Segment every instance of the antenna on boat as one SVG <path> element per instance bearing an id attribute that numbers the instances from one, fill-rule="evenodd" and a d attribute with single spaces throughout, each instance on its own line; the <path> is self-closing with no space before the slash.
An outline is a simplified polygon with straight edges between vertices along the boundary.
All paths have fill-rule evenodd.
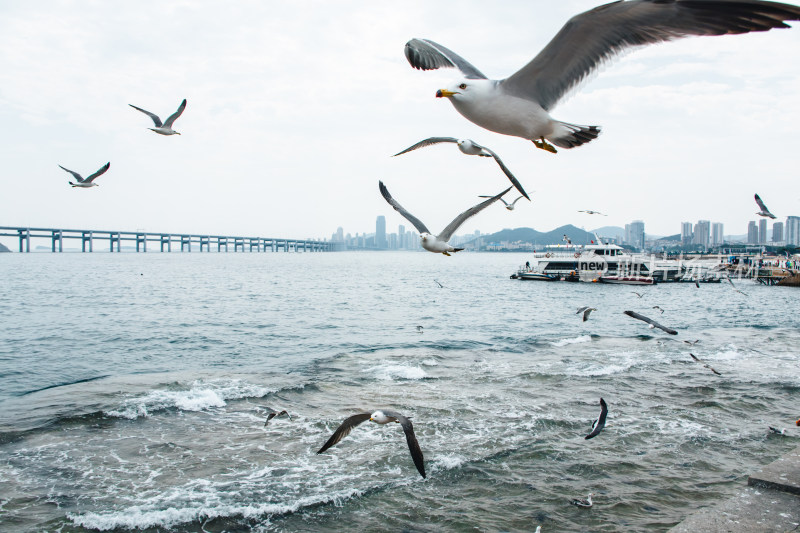
<path id="1" fill-rule="evenodd" d="M 602 240 L 600 236 L 595 232 L 594 235 L 598 243 L 598 244 L 602 245 L 606 245 L 605 244 Z"/>

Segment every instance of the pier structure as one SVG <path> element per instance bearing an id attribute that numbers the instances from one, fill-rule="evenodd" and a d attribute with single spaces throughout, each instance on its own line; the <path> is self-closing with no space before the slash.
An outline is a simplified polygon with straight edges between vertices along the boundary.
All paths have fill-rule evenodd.
<path id="1" fill-rule="evenodd" d="M 31 252 L 31 239 L 43 239 L 51 241 L 51 252 L 63 252 L 65 239 L 80 240 L 82 252 L 93 252 L 94 241 L 108 241 L 110 252 L 121 252 L 123 241 L 135 244 L 135 252 L 147 252 L 148 242 L 159 245 L 160 252 L 172 252 L 172 242 L 180 243 L 180 252 L 191 252 L 194 244 L 196 251 L 211 252 L 214 245 L 217 252 L 228 252 L 230 244 L 234 252 L 278 252 L 316 252 L 333 251 L 337 249 L 328 241 L 290 239 L 284 238 L 251 237 L 193 234 L 165 233 L 135 231 L 131 232 L 121 231 L 44 228 L 0 226 L 0 236 L 17 237 L 19 241 L 19 252 Z"/>

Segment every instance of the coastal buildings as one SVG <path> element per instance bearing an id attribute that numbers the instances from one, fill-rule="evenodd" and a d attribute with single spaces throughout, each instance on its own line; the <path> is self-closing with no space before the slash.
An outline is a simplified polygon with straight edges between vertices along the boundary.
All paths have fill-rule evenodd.
<path id="1" fill-rule="evenodd" d="M 645 229 L 644 222 L 640 220 L 637 220 L 625 225 L 625 236 L 624 240 L 625 244 L 641 249 L 644 248 L 645 240 Z"/>
<path id="2" fill-rule="evenodd" d="M 690 222 L 681 222 L 681 245 L 687 245 L 691 244 L 693 236 L 692 223 Z"/>
<path id="3" fill-rule="evenodd" d="M 748 223 L 747 238 L 747 244 L 758 244 L 758 237 L 759 239 L 758 229 L 757 225 L 755 221 L 751 221 Z"/>
<path id="4" fill-rule="evenodd" d="M 761 218 L 758 223 L 758 244 L 766 244 L 767 240 L 767 219 Z"/>
<path id="5" fill-rule="evenodd" d="M 710 241 L 710 221 L 706 220 L 699 220 L 694 227 L 694 233 L 692 243 L 700 246 L 704 248 L 708 248 Z"/>
<path id="6" fill-rule="evenodd" d="M 712 223 L 711 240 L 711 245 L 716 246 L 720 245 L 724 243 L 724 227 L 723 223 Z"/>
<path id="7" fill-rule="evenodd" d="M 375 247 L 379 249 L 387 249 L 388 245 L 386 235 L 386 218 L 382 215 L 378 215 L 376 222 Z"/>
<path id="8" fill-rule="evenodd" d="M 772 239 L 771 239 L 773 243 L 779 243 L 783 241 L 783 234 L 784 224 L 781 222 L 776 222 L 773 224 L 772 235 Z"/>
<path id="9" fill-rule="evenodd" d="M 788 216 L 785 227 L 785 240 L 787 245 L 792 245 L 796 246 L 800 245 L 800 217 L 796 216 Z"/>

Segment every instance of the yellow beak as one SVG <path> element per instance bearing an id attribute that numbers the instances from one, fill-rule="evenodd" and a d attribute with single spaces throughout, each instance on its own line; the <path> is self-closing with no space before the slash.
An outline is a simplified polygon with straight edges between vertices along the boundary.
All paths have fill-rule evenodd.
<path id="1" fill-rule="evenodd" d="M 450 91 L 443 89 L 441 89 L 436 92 L 436 96 L 437 98 L 446 97 L 451 97 L 459 93 Z"/>

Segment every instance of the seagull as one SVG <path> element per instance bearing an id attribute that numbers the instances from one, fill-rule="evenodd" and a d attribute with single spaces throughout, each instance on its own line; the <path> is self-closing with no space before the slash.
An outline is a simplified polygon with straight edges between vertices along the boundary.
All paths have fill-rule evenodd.
<path id="1" fill-rule="evenodd" d="M 592 214 L 596 214 L 604 216 L 608 216 L 604 214 L 603 213 L 591 210 L 578 210 L 578 212 L 581 212 L 592 215 Z"/>
<path id="2" fill-rule="evenodd" d="M 577 309 L 576 314 L 584 313 L 583 314 L 583 321 L 586 322 L 591 312 L 598 310 L 595 308 L 586 306 L 582 306 Z"/>
<path id="3" fill-rule="evenodd" d="M 417 324 L 416 329 L 418 332 L 419 333 L 423 333 L 423 326 Z"/>
<path id="4" fill-rule="evenodd" d="M 291 421 L 291 417 L 286 410 L 283 410 L 279 412 L 271 411 L 268 415 L 264 425 L 266 427 L 269 422 L 272 418 L 279 417 L 283 415 L 287 416 Z"/>
<path id="5" fill-rule="evenodd" d="M 448 98 L 459 113 L 472 122 L 490 131 L 531 140 L 539 148 L 555 153 L 556 147 L 571 148 L 590 142 L 600 134 L 600 127 L 571 124 L 553 119 L 549 113 L 559 102 L 578 88 L 600 67 L 628 49 L 691 36 L 737 34 L 789 27 L 784 20 L 800 20 L 800 7 L 782 3 L 753 0 L 722 1 L 666 0 L 629 0 L 609 3 L 572 17 L 543 50 L 531 61 L 509 77 L 499 80 L 491 80 L 470 63 L 449 49 L 431 40 L 414 38 L 405 44 L 405 56 L 412 67 L 421 70 L 433 70 L 441 68 L 457 68 L 464 77 L 437 91 L 436 96 Z"/>
<path id="6" fill-rule="evenodd" d="M 440 288 L 444 288 L 444 285 L 439 282 L 437 281 L 439 280 L 434 279 L 434 280 Z"/>
<path id="7" fill-rule="evenodd" d="M 642 294 L 635 291 L 632 291 L 632 293 L 636 295 L 638 298 L 642 298 L 643 296 Z"/>
<path id="8" fill-rule="evenodd" d="M 427 478 L 424 467 L 423 455 L 414 433 L 412 424 L 410 419 L 397 412 L 389 410 L 378 410 L 372 413 L 361 413 L 351 416 L 344 421 L 317 453 L 320 454 L 339 442 L 350 433 L 353 428 L 367 420 L 383 425 L 392 422 L 400 423 L 405 433 L 409 449 L 414 463 L 417 469 L 423 478 Z"/>
<path id="9" fill-rule="evenodd" d="M 389 204 L 413 225 L 420 232 L 421 244 L 424 249 L 434 253 L 441 253 L 449 257 L 451 252 L 455 253 L 464 249 L 462 248 L 454 248 L 447 243 L 454 233 L 465 221 L 490 205 L 499 199 L 512 188 L 509 187 L 499 194 L 481 203 L 476 205 L 459 215 L 437 236 L 433 236 L 424 224 L 406 210 L 398 203 L 392 197 L 382 181 L 379 181 L 379 188 L 383 196 Z"/>
<path id="10" fill-rule="evenodd" d="M 729 276 L 725 276 L 725 280 L 726 278 L 727 280 L 733 288 L 734 291 L 743 295 L 747 296 L 747 294 L 737 288 Z"/>
<path id="11" fill-rule="evenodd" d="M 651 308 L 659 310 L 661 313 L 662 315 L 664 312 L 664 310 L 659 306 L 655 305 L 657 306 L 654 306 Z"/>
<path id="12" fill-rule="evenodd" d="M 592 507 L 593 504 L 592 499 L 593 493 L 589 493 L 587 499 L 582 499 L 578 498 L 570 501 L 571 504 L 581 507 L 585 507 L 587 508 Z"/>
<path id="13" fill-rule="evenodd" d="M 456 143 L 461 152 L 468 155 L 477 155 L 483 157 L 492 157 L 497 163 L 514 186 L 524 197 L 530 201 L 529 197 L 519 182 L 506 166 L 495 152 L 469 139 L 458 139 L 451 137 L 432 137 L 417 143 L 393 156 L 395 157 L 419 148 L 441 143 Z"/>
<path id="14" fill-rule="evenodd" d="M 566 242 L 569 245 L 571 245 L 571 241 L 569 237 L 565 234 L 564 234 L 562 238 L 562 240 Z"/>
<path id="15" fill-rule="evenodd" d="M 693 341 L 684 340 L 683 342 L 690 345 L 694 345 L 700 342 L 700 340 L 698 339 Z"/>
<path id="16" fill-rule="evenodd" d="M 777 434 L 784 435 L 786 434 L 787 430 L 786 428 L 778 429 L 771 426 L 768 426 L 770 431 Z"/>
<path id="17" fill-rule="evenodd" d="M 761 199 L 758 194 L 755 194 L 754 197 L 757 204 L 760 210 L 760 211 L 755 213 L 758 215 L 764 217 L 768 217 L 774 219 L 777 217 L 771 213 Z"/>
<path id="18" fill-rule="evenodd" d="M 520 196 L 511 203 L 506 202 L 503 198 L 500 198 L 500 201 L 504 204 L 506 209 L 510 211 L 514 210 L 516 202 L 524 196 Z M 478 197 L 483 198 L 491 198 L 491 196 L 485 195 L 481 195 Z"/>
<path id="19" fill-rule="evenodd" d="M 155 114 L 133 105 L 129 104 L 133 108 L 149 116 L 153 121 L 156 127 L 154 128 L 148 128 L 157 133 L 164 135 L 180 135 L 180 133 L 172 129 L 172 126 L 175 120 L 181 116 L 186 106 L 187 101 L 184 99 L 175 113 L 174 113 L 162 124 L 161 119 Z"/>
<path id="20" fill-rule="evenodd" d="M 599 418 L 594 421 L 592 425 L 592 429 L 591 433 L 585 436 L 585 440 L 588 440 L 598 435 L 602 430 L 604 428 L 608 411 L 606 403 L 602 398 L 600 398 L 601 412 Z M 590 504 L 591 506 L 591 500 L 589 500 Z"/>
<path id="21" fill-rule="evenodd" d="M 707 368 L 717 375 L 721 375 L 721 373 L 720 373 L 704 362 L 695 356 L 694 354 L 690 353 L 690 355 L 692 359 L 701 364 L 706 368 Z"/>
<path id="22" fill-rule="evenodd" d="M 658 328 L 664 331 L 669 334 L 673 335 L 677 335 L 677 331 L 666 327 L 647 317 L 638 313 L 631 311 L 627 310 L 623 313 L 633 318 L 646 322 L 650 324 L 650 328 Z"/>
<path id="23" fill-rule="evenodd" d="M 62 166 L 57 165 L 62 169 L 75 177 L 77 183 L 71 182 L 67 182 L 73 187 L 87 188 L 100 185 L 92 182 L 93 180 L 105 173 L 110 167 L 110 162 L 107 162 L 106 164 L 94 173 L 84 179 L 81 175 Z"/>

